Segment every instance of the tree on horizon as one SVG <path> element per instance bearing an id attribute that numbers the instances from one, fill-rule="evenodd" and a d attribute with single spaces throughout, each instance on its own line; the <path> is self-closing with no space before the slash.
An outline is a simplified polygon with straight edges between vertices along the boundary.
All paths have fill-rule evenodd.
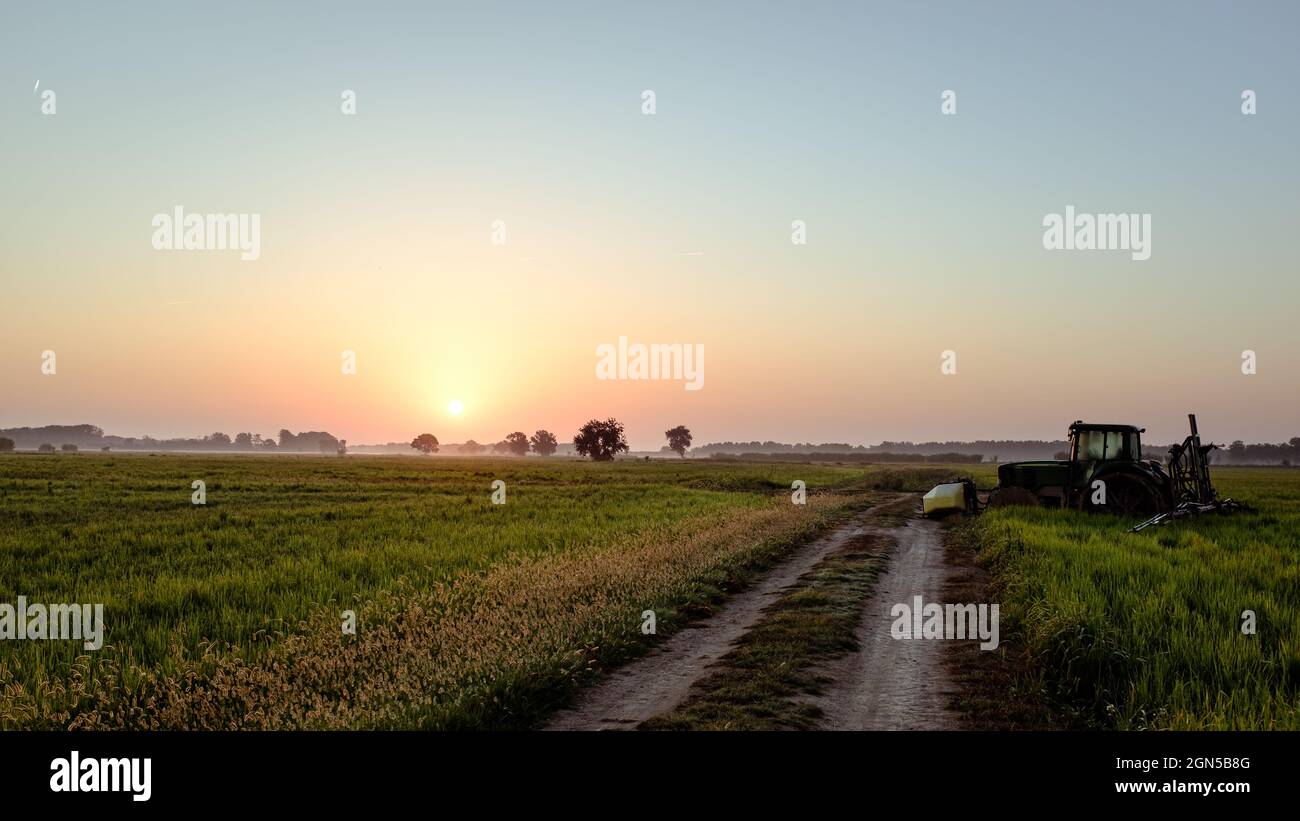
<path id="1" fill-rule="evenodd" d="M 416 437 L 411 444 L 412 448 L 426 455 L 438 452 L 439 448 L 439 443 L 437 438 L 433 435 L 429 433 L 423 433 Z"/>
<path id="2" fill-rule="evenodd" d="M 555 453 L 558 446 L 558 442 L 555 435 L 544 429 L 539 429 L 529 440 L 532 450 L 540 456 L 549 456 Z"/>
<path id="3" fill-rule="evenodd" d="M 576 451 L 581 455 L 588 456 L 594 461 L 611 461 L 617 453 L 629 451 L 629 446 L 625 438 L 623 425 L 612 417 L 604 421 L 592 419 L 581 428 L 573 440 Z"/>
<path id="4" fill-rule="evenodd" d="M 669 448 L 683 458 L 692 441 L 692 435 L 689 429 L 682 424 L 665 432 Z"/>
<path id="5" fill-rule="evenodd" d="M 516 431 L 507 435 L 503 442 L 509 452 L 517 456 L 523 456 L 527 454 L 530 444 L 527 435 L 520 431 Z"/>

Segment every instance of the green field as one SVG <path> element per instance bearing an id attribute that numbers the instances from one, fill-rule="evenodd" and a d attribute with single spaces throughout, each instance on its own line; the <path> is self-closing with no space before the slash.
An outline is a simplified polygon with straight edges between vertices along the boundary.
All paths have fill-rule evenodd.
<path id="1" fill-rule="evenodd" d="M 971 526 L 968 534 L 978 542 L 980 561 L 993 572 L 992 601 L 1001 601 L 1004 636 L 1014 632 L 1030 651 L 1035 688 L 1079 726 L 1110 728 L 1300 729 L 1300 469 L 1215 468 L 1213 477 L 1220 494 L 1255 504 L 1259 514 L 1185 520 L 1132 535 L 1125 530 L 1135 522 L 1085 514 L 1010 508 L 989 511 Z M 1257 633 L 1242 634 L 1243 612 L 1255 611 Z"/>
<path id="2" fill-rule="evenodd" d="M 899 468 L 687 460 L 597 464 L 561 459 L 464 459 L 22 454 L 0 457 L 0 602 L 104 603 L 107 645 L 91 653 L 72 641 L 0 641 L 0 728 L 530 728 L 585 684 L 701 614 L 784 552 L 845 514 L 899 490 L 922 490 L 957 471 L 992 485 L 993 466 Z M 1258 515 L 1190 520 L 1138 534 L 1125 533 L 1128 522 L 1102 516 L 1012 508 L 997 510 L 949 531 L 974 541 L 993 581 L 989 600 L 1002 602 L 1003 635 L 1029 649 L 1029 684 L 1076 726 L 1116 728 L 1300 728 L 1300 470 L 1216 469 L 1220 491 L 1258 506 Z M 809 505 L 790 504 L 790 483 L 807 482 Z M 655 610 L 659 636 L 641 634 L 641 613 Z M 341 611 L 357 611 L 357 635 L 342 633 Z M 206 482 L 207 504 L 191 504 L 191 482 Z M 491 483 L 506 482 L 506 505 L 491 504 Z M 1257 633 L 1241 634 L 1243 610 L 1255 611 Z"/>
<path id="3" fill-rule="evenodd" d="M 749 573 L 881 487 L 920 489 L 942 469 L 866 470 L 854 467 L 658 461 L 597 464 L 557 459 L 458 459 L 23 454 L 0 458 L 0 602 L 103 602 L 108 644 L 91 654 L 72 641 L 7 641 L 0 645 L 0 727 L 399 727 L 526 726 L 605 666 L 645 650 L 650 641 L 639 630 L 642 610 L 655 609 L 662 636 Z M 361 625 L 356 637 L 342 635 L 340 612 L 356 609 Z M 798 478 L 811 490 L 806 508 L 790 504 L 790 484 Z M 206 505 L 191 504 L 192 481 L 206 482 Z M 491 504 L 491 483 L 506 482 L 506 505 Z"/>

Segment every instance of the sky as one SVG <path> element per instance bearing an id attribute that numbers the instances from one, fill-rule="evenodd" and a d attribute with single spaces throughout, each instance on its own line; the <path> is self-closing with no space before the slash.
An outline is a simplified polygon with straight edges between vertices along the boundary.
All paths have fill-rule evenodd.
<path id="1" fill-rule="evenodd" d="M 697 441 L 849 441 L 1061 438 L 1073 419 L 1145 425 L 1152 443 L 1181 439 L 1192 411 L 1208 439 L 1278 442 L 1300 434 L 1300 347 L 1295 192 L 1300 189 L 1299 7 L 1292 3 L 659 3 L 222 3 L 131 3 L 5 4 L 0 53 L 0 426 L 92 423 L 118 435 L 189 436 L 221 431 L 327 430 L 354 443 L 405 441 L 426 430 L 447 443 L 549 428 L 564 442 L 588 418 L 619 418 L 634 448 L 658 449 L 668 428 L 685 423 Z M 1150 214 L 1151 258 L 1139 262 L 1124 250 L 1045 250 L 1043 219 L 1070 206 L 1079 212 Z M 682 380 L 598 380 L 596 349 L 619 340 L 704 346 L 703 388 L 687 391 Z M 174 210 L 259 216 L 260 252 L 155 249 L 153 218 Z M 1245 89 L 1255 92 L 1256 114 L 1242 113 Z M 944 91 L 955 92 L 956 114 L 942 113 Z M 342 372 L 343 351 L 355 352 L 355 374 Z M 355 92 L 355 114 L 343 114 L 343 92 Z M 1255 352 L 1255 373 L 1243 374 L 1243 351 Z M 806 243 L 791 242 L 796 219 L 804 223 Z"/>

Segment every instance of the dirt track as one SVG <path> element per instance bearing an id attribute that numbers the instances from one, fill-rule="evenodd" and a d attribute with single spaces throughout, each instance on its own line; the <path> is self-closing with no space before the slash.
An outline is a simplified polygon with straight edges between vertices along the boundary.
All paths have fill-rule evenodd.
<path id="1" fill-rule="evenodd" d="M 645 720 L 668 711 L 684 700 L 692 684 L 703 675 L 707 667 L 727 652 L 735 641 L 759 621 L 765 608 L 777 600 L 782 593 L 822 559 L 860 532 L 871 511 L 858 514 L 830 533 L 800 548 L 753 587 L 730 598 L 719 613 L 700 624 L 681 630 L 648 656 L 620 668 L 608 679 L 587 691 L 576 706 L 556 714 L 545 730 L 567 730 L 632 729 Z"/>
<path id="2" fill-rule="evenodd" d="M 731 598 L 716 616 L 672 636 L 656 651 L 615 671 L 610 678 L 588 690 L 576 706 L 558 713 L 545 728 L 551 730 L 632 729 L 647 719 L 670 711 L 686 698 L 692 685 L 706 674 L 708 667 L 728 652 L 734 642 L 761 620 L 765 610 L 821 560 L 859 534 L 874 533 L 891 536 L 897 544 L 865 607 L 857 633 L 859 650 L 819 670 L 832 681 L 821 695 L 806 699 L 824 710 L 823 728 L 851 730 L 886 729 L 955 729 L 957 717 L 948 705 L 955 686 L 942 660 L 947 642 L 895 640 L 890 635 L 890 607 L 919 594 L 927 601 L 940 601 L 950 574 L 936 523 L 913 517 L 899 526 L 876 521 L 875 509 L 859 514 L 835 530 L 801 548 L 750 589 Z"/>
<path id="3" fill-rule="evenodd" d="M 943 658 L 949 644 L 931 640 L 897 640 L 891 637 L 891 608 L 898 603 L 911 603 L 913 595 L 921 595 L 926 602 L 941 602 L 950 574 L 937 523 L 917 518 L 903 526 L 879 530 L 893 537 L 896 543 L 887 571 L 879 578 L 856 633 L 860 650 L 820 670 L 835 682 L 821 695 L 808 701 L 824 709 L 823 728 L 845 730 L 918 730 L 958 728 L 958 716 L 949 706 L 956 689 Z"/>

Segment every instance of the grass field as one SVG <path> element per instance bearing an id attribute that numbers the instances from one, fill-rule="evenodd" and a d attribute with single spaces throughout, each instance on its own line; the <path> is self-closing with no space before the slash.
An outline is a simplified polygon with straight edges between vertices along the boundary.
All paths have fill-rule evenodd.
<path id="1" fill-rule="evenodd" d="M 0 602 L 100 602 L 105 605 L 106 647 L 89 654 L 70 641 L 7 641 L 0 645 L 0 727 L 171 727 L 175 728 L 527 726 L 604 667 L 644 651 L 652 639 L 640 633 L 642 610 L 655 609 L 661 636 L 678 626 L 789 546 L 868 498 L 874 489 L 923 489 L 945 470 L 656 461 L 599 465 L 565 460 L 100 455 L 0 457 Z M 356 609 L 361 623 L 356 637 L 341 634 L 341 610 Z M 808 483 L 809 505 L 790 504 L 790 485 L 796 478 Z M 506 505 L 491 504 L 492 481 L 506 482 Z M 206 482 L 206 505 L 190 503 L 194 480 Z"/>
<path id="2" fill-rule="evenodd" d="M 104 603 L 107 645 L 93 653 L 68 640 L 0 642 L 0 728 L 382 728 L 530 727 L 607 668 L 637 655 L 735 590 L 791 546 L 890 490 L 922 490 L 956 471 L 993 484 L 993 466 L 895 468 L 684 461 L 590 463 L 560 460 L 22 454 L 0 457 L 0 602 Z M 1256 504 L 1258 515 L 1190 520 L 1135 535 L 1110 517 L 1021 509 L 998 509 L 951 531 L 974 542 L 993 579 L 990 600 L 1002 602 L 1003 634 L 1028 648 L 1033 686 L 1076 725 L 1113 728 L 1300 728 L 1300 470 L 1220 468 L 1214 473 L 1221 492 Z M 347 608 L 359 613 L 358 635 L 343 635 L 340 614 Z M 790 483 L 807 482 L 809 505 L 790 504 Z M 641 634 L 641 613 L 656 613 L 658 636 Z M 191 504 L 191 482 L 206 482 L 207 504 Z M 506 482 L 506 505 L 491 504 L 491 482 Z M 1257 633 L 1241 633 L 1244 610 L 1256 613 Z"/>
<path id="3" fill-rule="evenodd" d="M 980 560 L 993 574 L 992 601 L 1001 601 L 1005 635 L 1012 631 L 1027 644 L 1039 690 L 1079 725 L 1122 729 L 1165 728 L 1300 729 L 1300 469 L 1215 468 L 1214 478 L 1221 495 L 1252 502 L 1260 513 L 1231 517 L 1201 517 L 1130 535 L 1125 530 L 1136 522 L 1083 514 L 1020 509 L 991 510 L 970 525 L 967 535 L 978 542 Z M 1243 612 L 1256 613 L 1257 633 L 1242 634 Z"/>

